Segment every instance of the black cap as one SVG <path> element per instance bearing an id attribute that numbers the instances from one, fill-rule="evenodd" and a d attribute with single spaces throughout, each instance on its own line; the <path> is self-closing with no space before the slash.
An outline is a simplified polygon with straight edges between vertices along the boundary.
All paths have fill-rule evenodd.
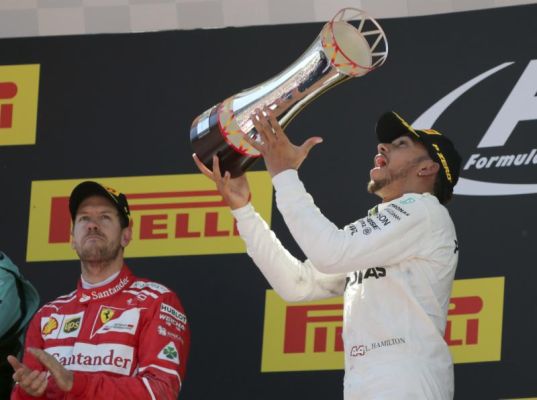
<path id="1" fill-rule="evenodd" d="M 93 181 L 84 181 L 75 187 L 72 192 L 69 199 L 69 208 L 72 219 L 74 222 L 78 208 L 84 199 L 94 195 L 98 195 L 110 199 L 117 209 L 119 213 L 122 228 L 129 226 L 130 220 L 130 212 L 126 196 L 123 194 L 112 188 L 105 186 Z"/>
<path id="2" fill-rule="evenodd" d="M 416 140 L 420 141 L 426 148 L 432 159 L 440 164 L 440 175 L 445 188 L 447 191 L 447 195 L 451 196 L 454 187 L 458 180 L 459 176 L 462 159 L 451 140 L 436 130 L 430 129 L 415 129 L 396 113 L 392 111 L 383 114 L 379 119 L 376 126 L 376 132 L 379 142 L 384 143 L 389 143 L 401 136 L 410 134 Z M 439 200 L 443 203 L 448 199 L 440 198 Z"/>

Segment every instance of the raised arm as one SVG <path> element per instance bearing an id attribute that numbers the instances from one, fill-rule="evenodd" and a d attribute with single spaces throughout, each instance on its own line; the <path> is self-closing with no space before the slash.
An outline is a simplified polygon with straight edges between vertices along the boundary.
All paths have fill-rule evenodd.
<path id="1" fill-rule="evenodd" d="M 295 170 L 287 170 L 274 177 L 273 182 L 276 189 L 277 206 L 296 241 L 318 270 L 325 273 L 342 273 L 370 267 L 395 264 L 410 256 L 418 256 L 427 232 L 430 232 L 428 212 L 421 195 L 409 194 L 385 205 L 382 210 L 374 216 L 364 217 L 343 229 L 339 229 L 323 215 L 315 205 L 312 198 L 306 191 Z"/>
<path id="2" fill-rule="evenodd" d="M 248 183 L 245 175 L 231 180 L 229 173 L 222 174 L 220 170 L 217 157 L 213 157 L 213 171 L 209 170 L 194 155 L 194 159 L 201 172 L 216 183 L 217 188 L 230 208 L 237 222 L 237 226 L 241 236 L 246 243 L 248 253 L 272 286 L 281 297 L 288 301 L 303 301 L 337 296 L 343 294 L 345 279 L 345 275 L 329 276 L 318 272 L 309 261 L 302 262 L 291 255 L 282 245 L 263 219 L 255 211 L 249 202 L 250 194 Z"/>
<path id="3" fill-rule="evenodd" d="M 340 230 L 321 213 L 299 179 L 297 170 L 315 145 L 321 142 L 321 138 L 311 136 L 300 147 L 291 143 L 275 117 L 268 109 L 256 111 L 253 117 L 254 125 L 261 138 L 260 142 L 246 139 L 263 155 L 267 169 L 273 178 L 273 183 L 276 190 L 277 205 L 294 238 L 306 255 L 320 272 L 331 274 L 352 272 L 364 268 L 391 264 L 417 253 L 417 240 L 422 240 L 424 232 L 429 231 L 429 217 L 423 203 L 415 199 L 409 200 L 402 204 L 397 204 L 398 199 L 383 212 L 372 218 L 367 218 L 357 221 L 358 226 L 350 224 L 346 229 Z"/>
<path id="4" fill-rule="evenodd" d="M 277 293 L 286 301 L 305 301 L 339 296 L 343 293 L 345 282 L 345 274 L 328 275 L 317 271 L 309 260 L 303 262 L 294 257 L 286 250 L 273 232 L 250 204 L 240 209 L 234 210 L 233 214 L 237 221 L 237 226 L 241 236 L 247 245 L 247 252 Z"/>

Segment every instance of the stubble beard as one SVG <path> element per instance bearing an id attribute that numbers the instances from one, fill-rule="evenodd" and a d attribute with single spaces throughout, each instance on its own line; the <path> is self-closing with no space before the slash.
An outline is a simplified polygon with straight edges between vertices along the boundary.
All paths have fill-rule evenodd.
<path id="1" fill-rule="evenodd" d="M 381 180 L 370 180 L 367 185 L 367 189 L 368 193 L 375 194 L 389 183 L 389 180 L 385 179 Z"/>
<path id="2" fill-rule="evenodd" d="M 407 165 L 401 169 L 391 176 L 387 178 L 376 180 L 371 179 L 368 184 L 367 187 L 368 192 L 372 194 L 376 194 L 382 189 L 394 182 L 408 177 L 411 170 L 416 164 L 419 160 L 413 160 Z"/>
<path id="3" fill-rule="evenodd" d="M 106 244 L 95 243 L 89 246 L 84 246 L 80 249 L 76 249 L 77 254 L 82 262 L 97 262 L 106 263 L 113 260 L 117 258 L 121 249 L 121 245 L 112 243 Z"/>

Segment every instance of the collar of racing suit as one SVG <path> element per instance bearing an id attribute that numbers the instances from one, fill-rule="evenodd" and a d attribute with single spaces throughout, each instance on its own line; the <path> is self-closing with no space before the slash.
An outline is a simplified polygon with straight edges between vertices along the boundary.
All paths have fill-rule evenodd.
<path id="1" fill-rule="evenodd" d="M 81 279 L 78 283 L 76 296 L 79 303 L 86 303 L 105 299 L 118 293 L 132 281 L 132 273 L 125 264 L 123 266 L 118 276 L 106 285 L 96 288 L 83 289 Z"/>

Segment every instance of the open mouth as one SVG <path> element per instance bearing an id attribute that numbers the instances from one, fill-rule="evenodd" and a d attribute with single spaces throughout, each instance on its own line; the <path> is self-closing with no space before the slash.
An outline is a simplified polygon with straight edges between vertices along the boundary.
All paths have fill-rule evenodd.
<path id="1" fill-rule="evenodd" d="M 377 154 L 374 159 L 374 164 L 376 168 L 382 168 L 386 166 L 388 162 L 385 156 L 381 154 Z"/>

